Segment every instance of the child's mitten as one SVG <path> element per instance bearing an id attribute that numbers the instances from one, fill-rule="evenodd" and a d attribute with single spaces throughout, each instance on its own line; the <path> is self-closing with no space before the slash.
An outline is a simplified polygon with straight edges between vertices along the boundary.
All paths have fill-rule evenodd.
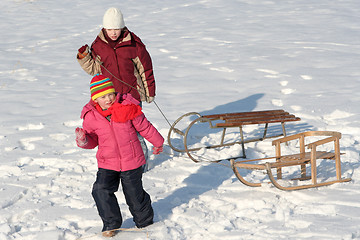
<path id="1" fill-rule="evenodd" d="M 83 129 L 78 127 L 78 128 L 75 129 L 76 141 L 77 145 L 80 146 L 84 146 L 87 142 L 87 140 L 85 132 Z"/>
<path id="2" fill-rule="evenodd" d="M 89 48 L 87 44 L 78 49 L 78 53 L 77 55 L 79 59 L 81 59 L 85 57 L 88 53 L 89 52 Z"/>
<path id="3" fill-rule="evenodd" d="M 153 147 L 153 154 L 156 155 L 157 155 L 163 152 L 163 146 L 159 146 L 161 147 Z"/>

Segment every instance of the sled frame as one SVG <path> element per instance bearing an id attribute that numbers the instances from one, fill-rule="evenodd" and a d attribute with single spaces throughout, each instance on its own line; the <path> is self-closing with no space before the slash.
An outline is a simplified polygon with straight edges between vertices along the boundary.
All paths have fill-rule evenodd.
<path id="1" fill-rule="evenodd" d="M 185 152 L 193 162 L 200 162 L 197 158 L 193 156 L 192 152 L 200 150 L 202 148 L 189 148 L 188 144 L 189 130 L 197 123 L 208 123 L 211 129 L 218 128 L 222 129 L 220 144 L 203 147 L 206 148 L 218 148 L 227 146 L 231 146 L 236 144 L 240 144 L 242 148 L 242 155 L 236 158 L 246 158 L 245 143 L 258 141 L 262 141 L 265 139 L 286 136 L 285 122 L 300 121 L 300 118 L 283 110 L 267 110 L 265 111 L 239 112 L 235 113 L 230 113 L 206 115 L 202 115 L 196 112 L 190 112 L 183 115 L 176 120 L 171 127 L 168 134 L 168 144 L 174 151 L 181 152 Z M 252 124 L 264 125 L 263 130 L 262 137 L 251 139 L 245 139 L 243 130 L 243 126 L 248 125 L 254 125 Z M 225 137 L 227 128 L 239 128 L 240 140 L 231 142 L 225 143 Z M 194 116 L 197 118 L 191 122 L 185 130 L 184 132 L 176 128 L 176 125 L 184 118 L 190 116 Z M 172 144 L 171 137 L 173 133 L 183 136 L 183 140 L 184 148 L 182 149 L 177 148 Z M 280 123 L 282 128 L 282 133 L 278 135 L 268 135 L 268 128 L 269 124 L 273 124 L 276 123 Z M 219 159 L 214 161 L 220 161 Z"/>
<path id="2" fill-rule="evenodd" d="M 336 183 L 351 181 L 351 178 L 342 178 L 341 173 L 340 146 L 339 141 L 342 133 L 329 131 L 309 131 L 277 139 L 271 142 L 275 147 L 275 157 L 237 161 L 234 159 L 230 159 L 231 167 L 239 181 L 248 186 L 255 187 L 259 187 L 263 185 L 263 183 L 255 183 L 245 180 L 243 176 L 242 177 L 238 169 L 245 169 L 265 171 L 269 178 L 271 183 L 280 190 L 296 190 L 324 186 Z M 317 167 L 316 162 L 320 159 L 330 159 L 335 161 L 336 179 L 329 181 L 319 183 L 317 179 Z M 290 166 L 300 166 L 300 177 L 291 180 L 311 180 L 311 184 L 300 185 L 296 186 L 283 186 L 277 181 L 282 178 L 282 168 Z M 299 143 L 299 153 L 288 155 L 281 155 L 281 143 L 287 143 L 296 139 Z M 317 147 L 332 142 L 334 143 L 334 151 L 317 151 Z M 324 138 L 305 145 L 305 138 L 312 136 L 323 136 Z M 307 176 L 306 168 L 306 164 L 310 164 L 310 172 Z M 276 177 L 272 174 L 272 169 L 276 169 Z M 306 149 L 310 149 L 307 153 Z M 275 159 L 272 161 L 268 161 L 271 159 Z"/>

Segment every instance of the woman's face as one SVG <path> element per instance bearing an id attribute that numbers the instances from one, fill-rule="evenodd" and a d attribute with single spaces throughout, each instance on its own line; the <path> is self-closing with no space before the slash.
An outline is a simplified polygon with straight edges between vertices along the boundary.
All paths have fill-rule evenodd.
<path id="1" fill-rule="evenodd" d="M 121 29 L 105 29 L 106 31 L 106 33 L 110 39 L 114 41 L 118 39 L 121 33 Z"/>

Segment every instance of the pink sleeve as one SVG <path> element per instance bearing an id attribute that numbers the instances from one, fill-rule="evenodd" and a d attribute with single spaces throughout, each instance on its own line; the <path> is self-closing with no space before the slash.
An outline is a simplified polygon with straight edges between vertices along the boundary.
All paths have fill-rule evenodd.
<path id="1" fill-rule="evenodd" d="M 140 134 L 142 136 L 152 144 L 154 145 L 152 146 L 158 147 L 162 146 L 164 142 L 164 139 L 154 126 L 147 120 L 144 114 L 139 115 L 139 116 L 132 120 L 132 122 L 135 128 Z"/>
<path id="2" fill-rule="evenodd" d="M 91 115 L 87 114 L 83 119 L 83 128 L 85 132 L 87 140 L 87 143 L 82 146 L 78 146 L 85 149 L 92 149 L 98 146 L 98 137 L 92 129 L 91 124 Z"/>

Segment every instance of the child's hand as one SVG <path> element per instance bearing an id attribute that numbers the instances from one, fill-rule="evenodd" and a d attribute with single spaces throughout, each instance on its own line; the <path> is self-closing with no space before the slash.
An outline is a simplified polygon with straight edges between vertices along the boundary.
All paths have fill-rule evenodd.
<path id="1" fill-rule="evenodd" d="M 78 128 L 75 129 L 76 141 L 76 143 L 80 146 L 82 146 L 86 144 L 87 142 L 87 140 L 85 132 L 83 129 L 78 127 Z"/>
<path id="2" fill-rule="evenodd" d="M 154 101 L 155 97 L 149 97 L 146 99 L 147 103 L 150 103 Z"/>
<path id="3" fill-rule="evenodd" d="M 157 155 L 163 152 L 163 146 L 159 146 L 161 147 L 153 147 L 153 154 L 156 155 Z"/>
<path id="4" fill-rule="evenodd" d="M 88 53 L 89 52 L 88 50 L 88 46 L 87 44 L 78 49 L 78 58 L 81 59 L 85 57 Z"/>
<path id="5" fill-rule="evenodd" d="M 88 45 L 87 44 L 83 46 L 78 49 L 78 52 L 82 54 L 83 53 L 88 49 Z"/>

